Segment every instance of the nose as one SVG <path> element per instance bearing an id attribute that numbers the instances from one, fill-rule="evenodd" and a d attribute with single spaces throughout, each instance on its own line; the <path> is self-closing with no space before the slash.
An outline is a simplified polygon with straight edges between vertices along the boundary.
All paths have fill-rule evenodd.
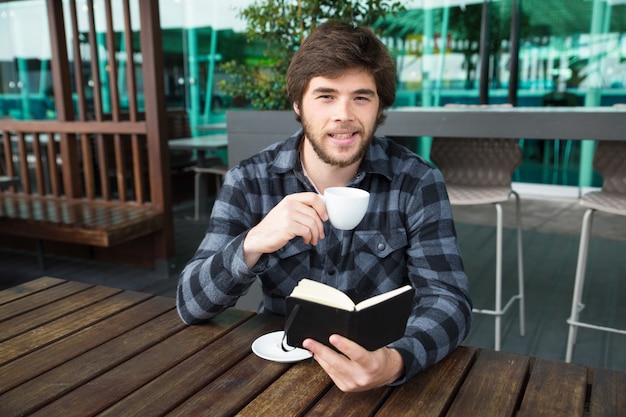
<path id="1" fill-rule="evenodd" d="M 335 108 L 335 121 L 350 121 L 354 119 L 353 104 L 352 100 L 348 99 L 340 99 L 342 100 L 337 100 Z"/>

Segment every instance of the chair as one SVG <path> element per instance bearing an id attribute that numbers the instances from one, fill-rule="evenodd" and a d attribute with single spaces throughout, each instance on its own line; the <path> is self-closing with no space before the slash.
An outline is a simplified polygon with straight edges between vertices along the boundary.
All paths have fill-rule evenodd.
<path id="1" fill-rule="evenodd" d="M 495 289 L 495 305 L 493 310 L 474 308 L 473 313 L 495 316 L 495 350 L 501 350 L 501 325 L 502 317 L 517 299 L 519 303 L 520 335 L 525 336 L 525 312 L 520 200 L 518 194 L 511 187 L 513 171 L 521 164 L 522 157 L 519 142 L 511 139 L 473 138 L 433 138 L 430 158 L 440 169 L 444 177 L 450 200 L 452 205 L 469 205 L 494 204 L 496 211 L 496 266 Z M 509 200 L 510 196 L 515 197 L 516 209 L 518 280 L 518 293 L 510 298 L 502 308 L 502 245 L 503 215 L 501 203 Z"/>
<path id="2" fill-rule="evenodd" d="M 200 180 L 202 175 L 215 175 L 215 181 L 216 193 L 219 191 L 225 175 L 228 170 L 228 166 L 218 163 L 203 167 L 195 166 L 191 169 L 195 172 L 194 179 L 194 219 L 197 220 L 200 218 L 200 196 L 202 192 L 206 192 L 206 190 L 200 190 L 201 182 Z M 219 157 L 214 159 L 219 160 Z"/>
<path id="3" fill-rule="evenodd" d="M 567 322 L 569 326 L 569 332 L 566 350 L 566 362 L 571 362 L 576 341 L 578 327 L 582 327 L 626 335 L 626 330 L 602 326 L 580 321 L 580 314 L 584 307 L 582 300 L 589 241 L 594 213 L 598 210 L 604 212 L 617 215 L 626 216 L 626 141 L 598 141 L 593 160 L 593 165 L 603 178 L 603 183 L 601 191 L 590 192 L 582 196 L 580 204 L 587 208 L 583 216 L 577 264 L 571 310 L 571 314 Z"/>

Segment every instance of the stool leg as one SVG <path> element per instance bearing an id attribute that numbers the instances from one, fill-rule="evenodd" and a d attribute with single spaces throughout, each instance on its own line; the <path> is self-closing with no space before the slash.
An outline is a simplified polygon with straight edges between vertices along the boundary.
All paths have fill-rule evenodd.
<path id="1" fill-rule="evenodd" d="M 582 303 L 582 295 L 584 283 L 586 264 L 588 252 L 588 246 L 594 211 L 593 209 L 588 209 L 585 213 L 583 217 L 576 272 L 570 317 L 567 321 L 569 325 L 569 330 L 566 353 L 566 362 L 571 362 L 573 354 L 573 349 L 576 341 L 577 333 L 577 324 L 580 312 L 585 307 Z"/>
<path id="2" fill-rule="evenodd" d="M 521 216 L 521 207 L 519 195 L 516 192 L 512 191 L 516 201 L 516 216 L 517 238 L 518 275 L 518 291 L 519 305 L 520 335 L 525 336 L 525 302 L 524 279 L 523 250 L 522 239 Z"/>
<path id="3" fill-rule="evenodd" d="M 497 214 L 496 252 L 496 271 L 495 294 L 495 350 L 498 351 L 501 349 L 501 333 L 502 311 L 502 229 L 503 217 L 501 203 L 496 203 L 495 206 Z"/>
<path id="4" fill-rule="evenodd" d="M 495 335 L 494 350 L 498 351 L 501 349 L 502 329 L 502 317 L 508 309 L 516 300 L 520 302 L 520 332 L 521 336 L 525 336 L 525 299 L 524 295 L 523 262 L 521 226 L 521 213 L 519 195 L 513 191 L 510 192 L 516 197 L 517 230 L 518 280 L 518 293 L 513 296 L 509 299 L 504 307 L 502 305 L 502 294 L 503 290 L 502 286 L 503 252 L 503 216 L 502 205 L 499 203 L 494 203 L 497 221 L 496 228 L 496 244 L 495 289 L 495 305 L 493 310 L 475 308 L 471 309 L 473 313 L 493 315 L 495 320 L 494 331 Z"/>

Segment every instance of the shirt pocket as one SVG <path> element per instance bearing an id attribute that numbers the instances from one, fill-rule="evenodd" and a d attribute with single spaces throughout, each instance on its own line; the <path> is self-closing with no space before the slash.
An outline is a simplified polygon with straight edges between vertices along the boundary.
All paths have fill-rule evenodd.
<path id="1" fill-rule="evenodd" d="M 384 259 L 398 253 L 404 256 L 408 242 L 406 231 L 403 227 L 385 232 L 371 230 L 361 231 L 355 231 L 355 240 L 354 249 L 358 258 L 361 253 L 365 256 L 373 256 L 379 259 Z"/>
<path id="2" fill-rule="evenodd" d="M 375 231 L 359 231 L 354 242 L 354 258 L 353 262 L 354 276 L 367 277 L 367 279 L 361 279 L 359 284 L 360 292 L 364 294 L 372 291 L 374 286 L 376 292 L 384 292 L 398 287 L 406 282 L 407 274 L 407 254 L 408 240 L 404 227 L 385 232 Z"/>

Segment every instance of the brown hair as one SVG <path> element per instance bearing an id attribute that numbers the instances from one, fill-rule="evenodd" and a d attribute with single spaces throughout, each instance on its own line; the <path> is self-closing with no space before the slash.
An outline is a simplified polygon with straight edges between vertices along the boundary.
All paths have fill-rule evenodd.
<path id="1" fill-rule="evenodd" d="M 290 63 L 287 73 L 287 91 L 289 99 L 296 104 L 300 105 L 305 90 L 310 80 L 314 77 L 321 76 L 329 78 L 337 78 L 350 69 L 364 69 L 373 76 L 380 101 L 378 125 L 384 121 L 383 110 L 394 103 L 396 92 L 396 73 L 394 60 L 388 50 L 371 29 L 346 22 L 325 22 L 318 27 L 308 36 L 294 55 Z"/>

